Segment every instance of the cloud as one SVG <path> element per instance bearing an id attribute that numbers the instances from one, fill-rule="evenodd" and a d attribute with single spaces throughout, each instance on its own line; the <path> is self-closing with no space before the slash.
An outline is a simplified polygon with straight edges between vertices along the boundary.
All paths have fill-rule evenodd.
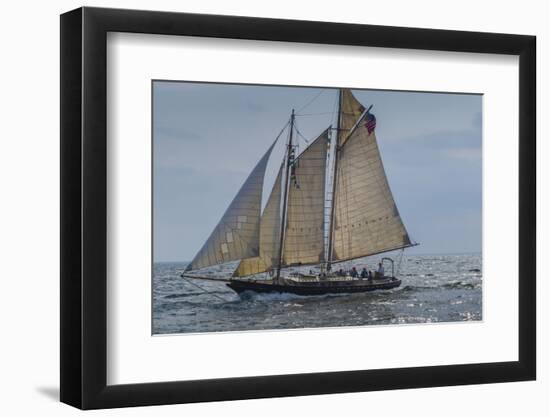
<path id="1" fill-rule="evenodd" d="M 159 124 L 155 126 L 155 135 L 162 135 L 170 137 L 175 139 L 187 141 L 193 141 L 200 140 L 203 136 L 196 132 L 188 129 L 183 126 L 176 124 Z"/>
<path id="2" fill-rule="evenodd" d="M 379 141 L 379 145 L 383 154 L 391 154 L 391 160 L 399 164 L 407 166 L 412 165 L 416 169 L 421 169 L 423 165 L 429 166 L 433 169 L 441 168 L 445 168 L 444 165 L 449 163 L 449 157 L 453 160 L 476 162 L 481 162 L 481 131 L 474 129 L 466 129 L 455 131 L 450 130 L 434 132 L 424 135 L 417 135 L 400 138 L 391 142 Z M 424 161 L 426 164 L 419 164 L 419 161 Z"/>
<path id="3" fill-rule="evenodd" d="M 477 162 L 481 160 L 481 149 L 471 148 L 459 148 L 457 149 L 448 149 L 444 151 L 447 156 L 453 159 L 458 160 L 462 162 Z"/>
<path id="4" fill-rule="evenodd" d="M 244 104 L 244 108 L 245 106 L 246 110 L 256 113 L 261 113 L 265 111 L 266 107 L 258 102 L 247 101 Z"/>
<path id="5" fill-rule="evenodd" d="M 472 121 L 472 126 L 477 129 L 481 129 L 482 125 L 482 114 L 483 113 L 479 112 L 475 114 Z"/>

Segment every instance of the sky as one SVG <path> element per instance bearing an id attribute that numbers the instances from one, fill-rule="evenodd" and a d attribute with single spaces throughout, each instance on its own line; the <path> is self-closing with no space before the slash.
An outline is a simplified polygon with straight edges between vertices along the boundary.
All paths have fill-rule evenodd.
<path id="1" fill-rule="evenodd" d="M 295 108 L 300 150 L 335 121 L 335 111 L 337 107 L 337 89 L 153 81 L 153 228 L 154 261 L 190 261 L 202 246 L 252 169 L 288 121 L 291 110 Z M 406 253 L 469 253 L 481 251 L 482 198 L 482 95 L 371 90 L 352 90 L 357 99 L 367 107 L 373 105 L 371 111 L 377 118 L 376 134 L 387 177 L 402 218 L 411 238 L 421 245 L 410 249 Z M 283 155 L 286 136 L 283 134 L 272 154 L 265 178 L 264 205 Z"/>

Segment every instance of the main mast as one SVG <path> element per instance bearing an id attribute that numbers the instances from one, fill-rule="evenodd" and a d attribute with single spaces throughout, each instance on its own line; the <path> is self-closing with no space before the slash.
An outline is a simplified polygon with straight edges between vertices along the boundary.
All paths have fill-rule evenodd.
<path id="1" fill-rule="evenodd" d="M 339 89 L 338 111 L 336 132 L 336 136 L 334 152 L 334 160 L 332 184 L 331 213 L 330 212 L 329 227 L 328 252 L 327 257 L 327 272 L 331 269 L 333 246 L 333 237 L 335 225 L 334 226 L 335 206 L 335 201 L 337 178 L 339 154 L 339 142 L 341 127 L 342 98 L 342 89 Z"/>
<path id="2" fill-rule="evenodd" d="M 290 181 L 289 175 L 291 167 L 291 156 L 293 152 L 293 143 L 292 145 L 294 127 L 295 113 L 293 108 L 291 115 L 289 139 L 287 149 L 287 158 L 285 172 L 285 177 L 283 204 L 280 235 L 279 250 L 278 263 L 275 282 L 279 284 L 283 253 L 284 236 L 286 227 L 286 219 L 288 199 L 288 192 Z"/>

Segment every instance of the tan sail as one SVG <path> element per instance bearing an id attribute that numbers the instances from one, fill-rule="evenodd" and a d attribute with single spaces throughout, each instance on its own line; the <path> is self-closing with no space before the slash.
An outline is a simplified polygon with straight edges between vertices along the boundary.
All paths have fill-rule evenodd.
<path id="1" fill-rule="evenodd" d="M 349 136 L 350 130 L 356 123 L 366 108 L 355 98 L 350 89 L 342 89 L 340 122 L 338 142 L 341 147 L 346 141 Z"/>
<path id="2" fill-rule="evenodd" d="M 287 218 L 283 248 L 283 265 L 318 263 L 324 261 L 324 215 L 325 193 L 325 175 L 328 144 L 328 128 L 294 161 L 293 174 L 290 179 L 287 209 Z"/>
<path id="3" fill-rule="evenodd" d="M 278 259 L 280 241 L 281 213 L 281 191 L 282 175 L 284 166 L 282 165 L 277 176 L 272 190 L 260 221 L 260 254 L 256 257 L 243 259 L 232 276 L 239 277 L 256 274 L 268 271 L 278 264 Z"/>
<path id="4" fill-rule="evenodd" d="M 268 160 L 276 141 L 275 141 L 260 160 L 247 179 L 204 245 L 186 269 L 187 271 L 194 270 L 230 261 L 259 256 L 259 231 L 262 195 L 263 183 Z"/>
<path id="5" fill-rule="evenodd" d="M 370 134 L 365 125 L 366 112 L 345 139 L 339 151 L 338 170 L 336 174 L 336 190 L 334 198 L 334 226 L 332 248 L 332 261 L 343 261 L 412 245 L 396 206 L 385 174 L 374 131 Z"/>

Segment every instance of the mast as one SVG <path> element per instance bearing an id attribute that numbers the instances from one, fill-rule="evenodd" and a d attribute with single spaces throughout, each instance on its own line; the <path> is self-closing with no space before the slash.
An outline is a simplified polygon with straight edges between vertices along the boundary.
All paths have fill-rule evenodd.
<path id="1" fill-rule="evenodd" d="M 288 200 L 288 193 L 290 181 L 289 175 L 290 171 L 290 165 L 293 148 L 292 142 L 293 138 L 293 134 L 295 114 L 294 109 L 292 109 L 291 117 L 290 122 L 290 128 L 289 139 L 287 149 L 287 157 L 285 173 L 285 184 L 284 190 L 283 205 L 280 236 L 279 249 L 278 263 L 275 282 L 278 283 L 279 282 L 282 263 L 283 251 L 284 236 L 286 227 L 286 215 Z"/>
<path id="2" fill-rule="evenodd" d="M 333 242 L 334 224 L 335 206 L 336 186 L 337 182 L 338 162 L 339 156 L 339 141 L 341 122 L 342 100 L 342 89 L 339 89 L 338 112 L 336 134 L 335 146 L 334 151 L 334 161 L 332 185 L 331 211 L 330 215 L 329 224 L 329 236 L 328 243 L 327 266 L 327 271 L 330 271 L 331 267 L 332 260 Z"/>

